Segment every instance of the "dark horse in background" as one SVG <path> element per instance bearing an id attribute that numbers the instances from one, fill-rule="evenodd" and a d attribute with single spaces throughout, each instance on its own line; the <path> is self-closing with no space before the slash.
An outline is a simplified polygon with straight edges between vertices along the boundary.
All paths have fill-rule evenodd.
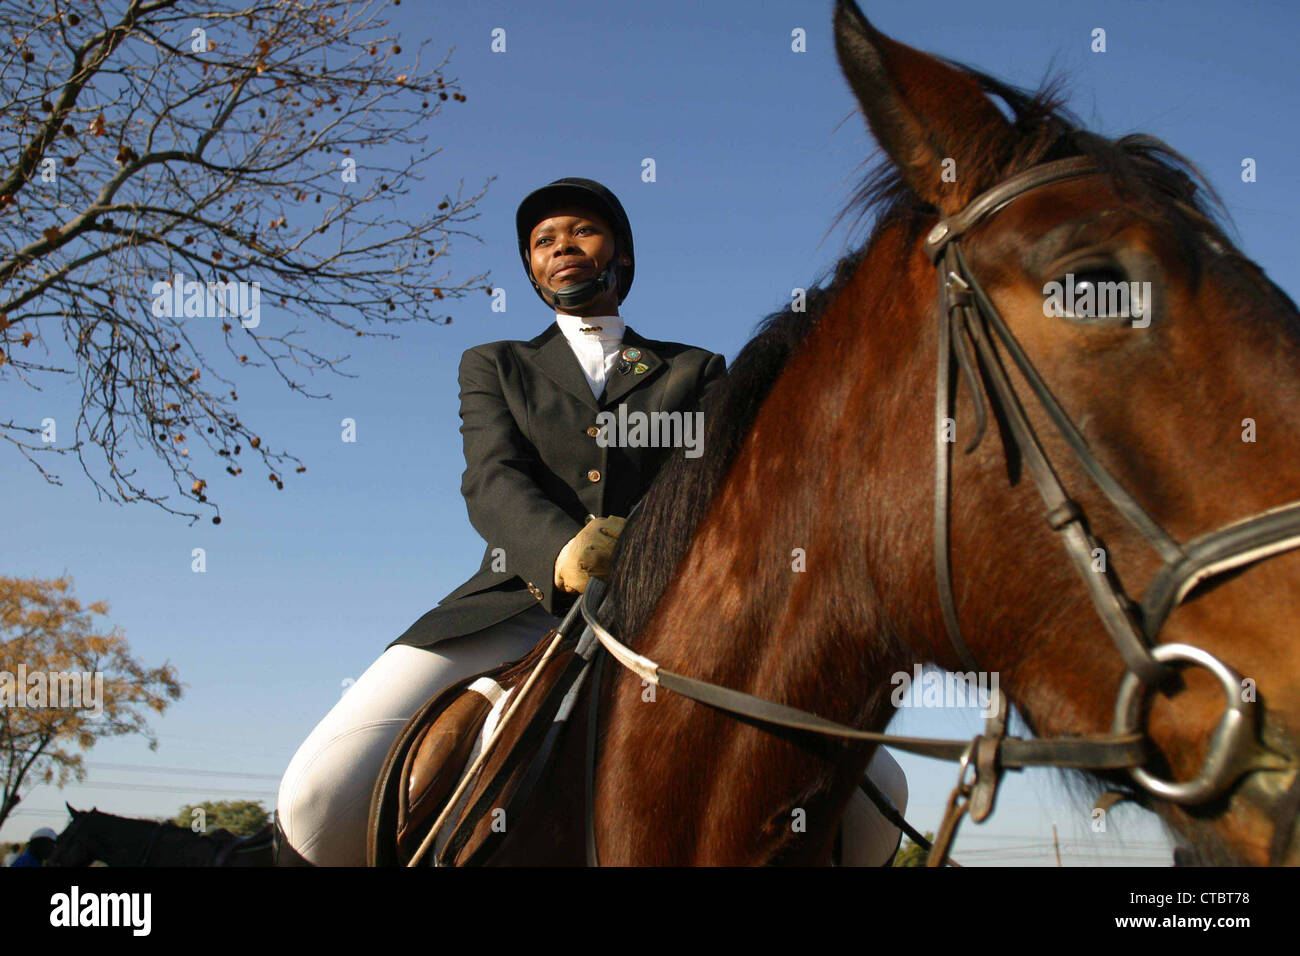
<path id="1" fill-rule="evenodd" d="M 59 836 L 47 866 L 83 867 L 99 861 L 110 867 L 135 866 L 162 867 L 255 867 L 272 865 L 271 827 L 267 827 L 245 838 L 221 828 L 203 834 L 170 822 L 122 817 L 98 811 L 81 811 L 66 805 L 72 820 Z"/>
<path id="2" fill-rule="evenodd" d="M 672 671 L 810 711 L 855 728 L 882 731 L 894 715 L 890 676 L 921 662 L 965 670 L 947 638 L 936 589 L 934 521 L 937 276 L 922 247 L 934 224 L 1009 177 L 1049 161 L 1086 155 L 1098 171 L 1026 191 L 965 237 L 965 260 L 1103 466 L 1180 542 L 1285 503 L 1300 491 L 1300 321 L 1294 303 L 1233 245 L 1209 213 L 1194 168 L 1164 144 L 1140 135 L 1112 141 L 1080 129 L 1049 91 L 1031 95 L 895 42 L 874 29 L 850 0 L 834 10 L 839 62 L 886 160 L 863 185 L 854 205 L 877 216 L 866 245 L 837 264 L 831 282 L 809 293 L 808 312 L 770 315 L 705 402 L 705 455 L 668 461 L 624 531 L 601 619 L 621 641 Z M 837 823 L 875 744 L 821 746 L 746 723 L 665 690 L 652 696 L 634 674 L 606 660 L 599 699 L 593 830 L 603 864 L 819 864 L 829 861 Z M 1029 731 L 1038 737 L 1107 733 L 1125 666 L 1057 539 L 1001 418 L 971 453 L 954 455 L 950 543 L 956 607 L 973 660 L 993 673 Z M 1255 681 L 1260 707 L 1259 745 L 1274 756 L 1273 772 L 1244 773 L 1226 793 L 1197 807 L 1152 801 L 1119 770 L 1080 776 L 1081 783 L 1124 789 L 1155 811 L 1201 863 L 1264 864 L 1275 831 L 1290 832 L 1300 736 L 1300 556 L 1294 550 L 1202 587 L 1172 613 L 1159 637 L 1200 647 Z M 553 773 L 495 862 L 583 863 L 585 705 L 578 704 Z M 1201 668 L 1186 668 L 1176 693 L 1152 695 L 1145 725 L 1152 771 L 1178 781 L 1196 776 L 1225 703 L 1221 686 Z M 1037 403 L 1025 402 L 1029 420 L 1109 559 L 1137 594 L 1161 566 L 1159 556 L 1096 488 Z M 1045 314 L 1045 285 L 1069 274 L 1152 283 L 1148 326 Z M 962 388 L 953 414 L 961 448 L 977 428 L 971 390 Z M 1300 860 L 1300 837 L 1282 841 L 1285 863 Z M 792 571 L 793 549 L 804 549 L 806 573 Z M 1257 441 L 1242 441 L 1245 418 L 1254 419 Z M 806 830 L 789 825 L 796 808 L 806 812 Z"/>

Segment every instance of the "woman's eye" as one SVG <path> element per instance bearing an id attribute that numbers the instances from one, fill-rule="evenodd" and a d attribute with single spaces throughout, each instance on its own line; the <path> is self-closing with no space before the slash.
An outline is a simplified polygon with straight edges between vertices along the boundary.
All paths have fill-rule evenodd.
<path id="1" fill-rule="evenodd" d="M 1150 305 L 1144 299 L 1139 283 L 1130 282 L 1126 274 L 1119 268 L 1106 266 L 1066 273 L 1047 285 L 1044 290 L 1047 300 L 1045 304 L 1045 314 L 1084 320 L 1130 318 L 1143 316 Z"/>
<path id="2" fill-rule="evenodd" d="M 586 232 L 590 232 L 594 231 L 592 226 L 582 226 L 574 230 L 574 235 Z M 539 246 L 548 241 L 550 237 L 544 237 L 537 240 L 536 245 Z"/>

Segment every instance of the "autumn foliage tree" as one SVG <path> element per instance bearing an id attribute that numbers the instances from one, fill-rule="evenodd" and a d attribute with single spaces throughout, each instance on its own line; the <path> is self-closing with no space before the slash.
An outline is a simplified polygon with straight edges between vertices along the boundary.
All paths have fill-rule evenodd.
<path id="1" fill-rule="evenodd" d="M 126 637 L 116 628 L 107 634 L 97 631 L 94 618 L 109 613 L 104 601 L 83 606 L 70 592 L 72 582 L 66 577 L 51 580 L 21 579 L 0 576 L 0 826 L 4 823 L 23 793 L 38 783 L 62 785 L 85 777 L 82 753 L 101 739 L 136 734 L 146 737 L 151 750 L 158 746 L 145 718 L 148 712 L 163 714 L 170 702 L 180 699 L 183 689 L 172 666 L 147 667 L 131 655 Z M 38 697 L 35 691 L 60 674 L 102 674 L 102 697 L 95 706 L 55 706 L 50 694 Z M 13 693 L 21 675 L 33 690 Z"/>
<path id="2" fill-rule="evenodd" d="M 442 261 L 491 180 L 468 197 L 460 184 L 427 206 L 411 202 L 410 191 L 438 150 L 428 148 L 426 130 L 446 105 L 466 100 L 454 79 L 444 76 L 447 58 L 427 63 L 430 40 L 405 45 L 388 32 L 381 3 L 346 0 L 129 0 L 0 0 L 0 388 L 39 387 L 55 378 L 78 382 L 82 400 L 75 427 L 0 418 L 0 435 L 50 482 L 62 483 L 52 466 L 62 456 L 74 456 L 101 496 L 117 502 L 147 501 L 194 521 L 205 511 L 220 522 L 212 475 L 253 473 L 282 489 L 289 469 L 305 470 L 300 458 L 279 448 L 238 411 L 236 378 L 252 367 L 307 396 L 302 377 L 336 367 L 345 356 L 326 355 L 321 343 L 329 329 L 350 337 L 397 336 L 386 329 L 408 322 L 447 323 L 446 301 L 486 287 L 483 276 L 452 278 Z M 207 315 L 167 314 L 174 297 L 156 291 L 177 276 L 210 289 L 257 288 L 264 316 Z M 157 487 L 124 459 L 133 447 L 162 460 L 176 489 Z"/>

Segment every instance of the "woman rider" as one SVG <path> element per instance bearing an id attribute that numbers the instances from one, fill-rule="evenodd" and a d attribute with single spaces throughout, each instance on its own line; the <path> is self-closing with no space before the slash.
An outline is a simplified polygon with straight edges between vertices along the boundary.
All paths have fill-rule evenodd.
<path id="1" fill-rule="evenodd" d="M 363 865 L 370 796 L 386 754 L 407 720 L 432 696 L 453 682 L 525 655 L 561 618 L 592 577 L 604 577 L 624 520 L 672 449 L 610 445 L 599 437 L 598 414 L 626 407 L 627 414 L 694 410 L 707 384 L 725 373 L 725 357 L 701 348 L 644 338 L 623 322 L 618 310 L 634 279 L 634 252 L 630 225 L 621 203 L 606 187 L 586 178 L 559 179 L 529 194 L 517 209 L 516 228 L 521 258 L 532 286 L 555 315 L 555 321 L 532 340 L 493 342 L 466 350 L 459 365 L 460 413 L 466 465 L 461 484 L 471 523 L 488 544 L 479 570 L 391 643 L 314 729 L 295 754 L 281 782 L 275 815 L 278 865 Z"/>

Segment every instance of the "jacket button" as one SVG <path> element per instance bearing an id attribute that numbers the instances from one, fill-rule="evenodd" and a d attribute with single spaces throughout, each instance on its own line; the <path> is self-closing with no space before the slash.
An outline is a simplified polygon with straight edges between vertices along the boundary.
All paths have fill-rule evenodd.
<path id="1" fill-rule="evenodd" d="M 600 427 L 593 425 L 586 428 L 586 434 L 591 437 L 597 437 L 600 433 Z"/>
<path id="2" fill-rule="evenodd" d="M 528 589 L 534 598 L 540 601 L 544 600 L 544 594 L 536 586 L 529 582 L 528 585 Z"/>
<path id="3" fill-rule="evenodd" d="M 600 471 L 593 469 L 587 472 L 587 479 L 593 483 L 600 481 L 601 476 Z"/>

